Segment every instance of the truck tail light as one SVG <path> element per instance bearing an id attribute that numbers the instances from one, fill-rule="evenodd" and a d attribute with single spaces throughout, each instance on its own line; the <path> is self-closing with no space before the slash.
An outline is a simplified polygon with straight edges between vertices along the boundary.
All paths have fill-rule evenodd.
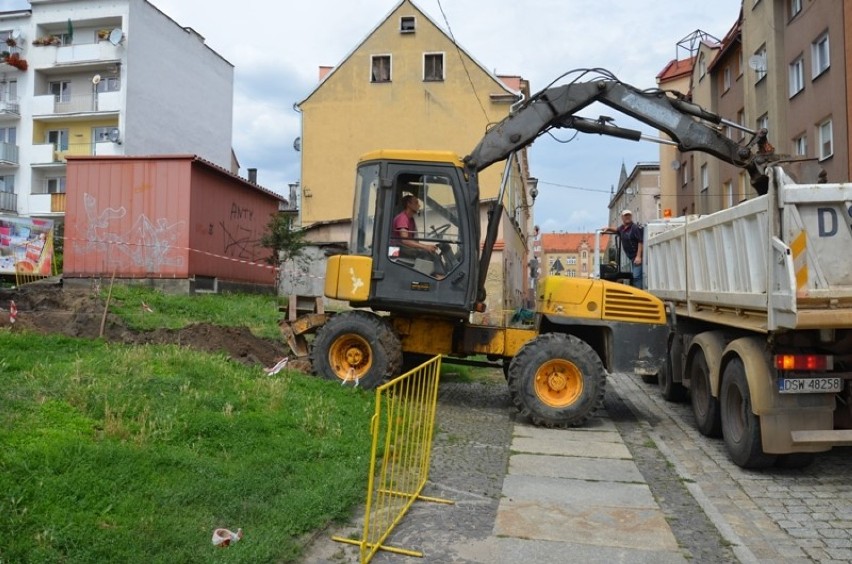
<path id="1" fill-rule="evenodd" d="M 775 366 L 778 370 L 787 371 L 809 371 L 820 372 L 828 371 L 833 369 L 833 356 L 827 355 L 786 354 L 775 355 Z"/>

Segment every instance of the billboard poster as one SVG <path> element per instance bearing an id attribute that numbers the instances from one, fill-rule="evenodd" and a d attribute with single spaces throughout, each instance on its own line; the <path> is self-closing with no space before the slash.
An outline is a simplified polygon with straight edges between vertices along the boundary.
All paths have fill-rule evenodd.
<path id="1" fill-rule="evenodd" d="M 0 274 L 13 274 L 17 273 L 49 276 L 52 272 L 53 256 L 53 220 L 0 215 Z"/>

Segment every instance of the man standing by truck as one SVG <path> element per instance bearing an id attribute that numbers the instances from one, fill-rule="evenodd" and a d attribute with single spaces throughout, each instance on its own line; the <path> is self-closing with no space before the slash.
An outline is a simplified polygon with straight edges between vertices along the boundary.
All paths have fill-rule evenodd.
<path id="1" fill-rule="evenodd" d="M 631 285 L 641 289 L 643 288 L 643 246 L 644 230 L 642 226 L 633 222 L 631 209 L 624 209 L 621 215 L 623 224 L 617 228 L 609 227 L 603 228 L 602 233 L 617 234 L 620 238 L 623 251 L 630 261 L 632 268 L 632 274 Z"/>

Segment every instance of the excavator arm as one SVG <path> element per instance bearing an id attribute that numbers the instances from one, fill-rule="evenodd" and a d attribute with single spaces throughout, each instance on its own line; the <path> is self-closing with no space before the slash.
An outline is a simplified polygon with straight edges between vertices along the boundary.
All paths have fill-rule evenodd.
<path id="1" fill-rule="evenodd" d="M 660 90 L 643 91 L 613 79 L 599 79 L 586 82 L 577 82 L 545 89 L 531 97 L 488 131 L 474 150 L 464 160 L 470 172 L 477 172 L 496 162 L 507 158 L 511 153 L 532 143 L 537 137 L 554 128 L 570 128 L 586 133 L 596 133 L 640 141 L 641 132 L 611 125 L 608 118 L 592 120 L 575 116 L 577 112 L 595 102 L 600 102 L 668 134 L 680 151 L 701 151 L 748 170 L 754 187 L 761 194 L 766 192 L 765 165 L 773 160 L 775 150 L 766 142 L 766 130 L 755 132 L 720 117 L 686 100 L 681 95 Z M 723 123 L 749 132 L 755 135 L 748 144 L 738 144 L 723 134 L 719 125 Z M 751 151 L 754 144 L 757 148 L 756 153 Z"/>
<path id="2" fill-rule="evenodd" d="M 768 188 L 767 165 L 776 160 L 774 149 L 767 141 L 765 129 L 754 131 L 724 119 L 687 100 L 681 94 L 657 89 L 641 90 L 621 82 L 606 71 L 584 71 L 582 76 L 589 72 L 599 72 L 599 78 L 583 82 L 577 81 L 544 89 L 520 104 L 508 116 L 488 130 L 480 142 L 464 160 L 466 171 L 478 193 L 478 172 L 494 163 L 507 158 L 516 151 L 529 145 L 539 136 L 555 128 L 571 128 L 581 132 L 607 135 L 639 141 L 644 137 L 641 132 L 611 125 L 609 117 L 593 120 L 576 116 L 577 112 L 597 101 L 668 134 L 672 141 L 654 138 L 657 142 L 674 144 L 682 151 L 701 151 L 748 170 L 753 186 L 759 194 L 765 194 Z M 476 309 L 484 309 L 486 274 L 498 233 L 499 220 L 502 214 L 502 202 L 498 201 L 490 212 L 484 243 L 480 257 Z M 738 144 L 723 134 L 721 124 L 752 133 L 750 142 Z"/>

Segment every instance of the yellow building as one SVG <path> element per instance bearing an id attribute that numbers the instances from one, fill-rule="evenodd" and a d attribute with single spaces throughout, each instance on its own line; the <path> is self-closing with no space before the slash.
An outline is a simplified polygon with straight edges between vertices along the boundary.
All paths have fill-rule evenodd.
<path id="1" fill-rule="evenodd" d="M 530 92 L 528 84 L 519 77 L 496 77 L 456 44 L 450 37 L 410 0 L 402 0 L 335 68 L 320 67 L 320 84 L 296 107 L 302 112 L 300 221 L 314 243 L 331 243 L 313 238 L 311 226 L 335 224 L 336 230 L 315 230 L 340 241 L 348 240 L 348 221 L 351 217 L 356 163 L 362 154 L 379 149 L 418 149 L 451 150 L 464 157 L 475 147 L 489 125 L 507 117 L 512 104 Z M 522 150 L 509 177 L 504 199 L 506 211 L 501 222 L 502 231 L 493 255 L 488 285 L 490 320 L 496 322 L 495 313 L 510 311 L 521 304 L 529 284 L 526 269 L 528 258 L 527 245 L 532 229 L 527 187 L 530 183 L 526 153 Z M 498 163 L 480 173 L 481 201 L 484 209 L 498 194 L 505 165 Z"/>
<path id="2" fill-rule="evenodd" d="M 541 263 L 541 275 L 558 275 L 571 277 L 590 278 L 598 275 L 594 268 L 595 264 L 595 233 L 543 233 L 541 237 L 541 245 L 543 257 Z M 605 252 L 609 243 L 610 235 L 602 234 L 600 240 L 600 250 L 601 256 L 605 256 Z"/>

